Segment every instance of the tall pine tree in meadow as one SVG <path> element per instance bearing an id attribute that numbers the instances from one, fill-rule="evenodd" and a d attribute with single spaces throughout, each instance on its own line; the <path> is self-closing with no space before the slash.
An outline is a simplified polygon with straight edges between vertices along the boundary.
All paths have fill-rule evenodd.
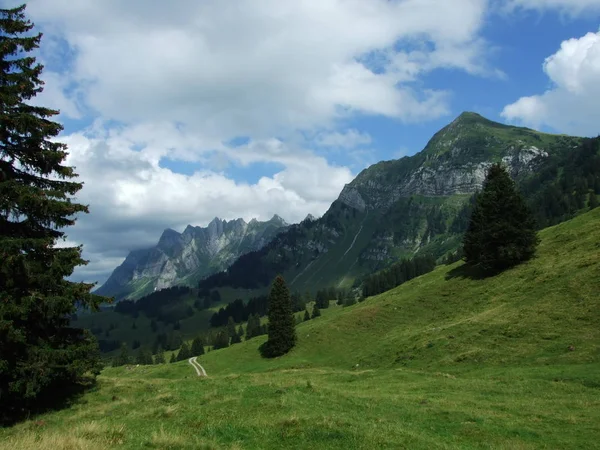
<path id="1" fill-rule="evenodd" d="M 506 169 L 501 164 L 494 164 L 489 168 L 482 192 L 477 195 L 475 203 L 468 227 L 464 237 L 463 248 L 465 261 L 467 265 L 476 269 L 484 275 L 494 274 L 518 264 L 531 258 L 534 254 L 539 241 L 534 218 Z"/>
<path id="2" fill-rule="evenodd" d="M 41 34 L 32 34 L 33 24 L 26 18 L 24 5 L 13 9 L 0 9 L 0 393 L 1 415 L 13 416 L 43 402 L 52 404 L 60 394 L 83 379 L 85 374 L 97 374 L 101 367 L 97 343 L 91 333 L 72 327 L 69 319 L 78 306 L 96 310 L 104 298 L 90 294 L 93 284 L 66 281 L 76 266 L 87 264 L 81 257 L 81 247 L 57 247 L 57 242 L 65 237 L 63 229 L 74 224 L 76 215 L 89 211 L 86 206 L 73 201 L 73 197 L 83 186 L 70 180 L 78 176 L 71 167 L 64 164 L 67 153 L 67 146 L 54 140 L 64 127 L 50 119 L 60 112 L 37 105 L 33 98 L 43 90 L 42 67 L 31 54 L 40 46 Z"/>
<path id="3" fill-rule="evenodd" d="M 291 298 L 289 290 L 282 276 L 277 276 L 273 282 L 268 299 L 268 340 L 260 347 L 261 354 L 265 357 L 275 357 L 283 355 L 288 352 L 294 347 L 296 342 L 295 323 Z"/>

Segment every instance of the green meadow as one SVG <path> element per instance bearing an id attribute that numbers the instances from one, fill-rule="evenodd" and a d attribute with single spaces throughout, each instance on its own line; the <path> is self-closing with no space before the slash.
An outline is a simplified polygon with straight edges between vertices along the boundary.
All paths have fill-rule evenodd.
<path id="1" fill-rule="evenodd" d="M 261 359 L 257 350 L 264 336 L 198 357 L 209 376 L 201 379 L 187 361 L 159 366 L 130 366 L 104 369 L 95 386 L 78 398 L 67 408 L 46 413 L 0 431 L 0 449 L 143 449 L 378 449 L 587 449 L 600 448 L 600 208 L 544 231 L 536 259 L 489 279 L 472 279 L 465 274 L 462 263 L 446 266 L 351 307 L 322 309 L 323 316 L 297 325 L 298 344 L 288 355 L 272 360 Z"/>

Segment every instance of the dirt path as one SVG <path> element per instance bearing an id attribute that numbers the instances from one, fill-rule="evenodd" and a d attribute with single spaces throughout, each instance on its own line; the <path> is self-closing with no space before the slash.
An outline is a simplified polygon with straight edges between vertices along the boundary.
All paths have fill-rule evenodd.
<path id="1" fill-rule="evenodd" d="M 189 358 L 188 362 L 194 367 L 198 376 L 207 376 L 205 369 L 197 362 L 197 357 L 191 357 L 193 358 Z"/>

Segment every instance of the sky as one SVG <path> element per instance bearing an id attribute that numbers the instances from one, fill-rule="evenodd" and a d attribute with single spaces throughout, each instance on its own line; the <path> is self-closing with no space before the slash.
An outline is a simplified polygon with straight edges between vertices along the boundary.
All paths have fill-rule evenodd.
<path id="1" fill-rule="evenodd" d="M 171 0 L 29 0 L 26 14 L 44 34 L 37 57 L 44 65 L 45 90 L 32 101 L 61 111 L 55 119 L 65 126 L 60 138 L 69 148 L 67 164 L 75 166 L 84 187 L 75 198 L 91 208 L 67 231 L 67 240 L 59 245 L 81 245 L 89 265 L 77 268 L 72 279 L 102 283 L 131 250 L 155 245 L 165 227 L 181 231 L 189 224 L 204 226 L 215 217 L 267 220 L 276 213 L 292 224 L 310 214 L 321 216 L 349 181 L 371 164 L 420 152 L 432 135 L 464 111 L 475 111 L 495 121 L 532 127 L 544 131 L 596 137 L 600 130 L 600 0 Z M 13 7 L 22 1 L 4 0 Z"/>

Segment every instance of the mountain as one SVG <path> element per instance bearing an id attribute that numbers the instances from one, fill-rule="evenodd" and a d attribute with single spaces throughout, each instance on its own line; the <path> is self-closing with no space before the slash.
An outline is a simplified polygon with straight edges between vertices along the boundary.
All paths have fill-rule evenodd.
<path id="1" fill-rule="evenodd" d="M 196 359 L 209 376 L 200 378 L 187 360 L 171 364 L 106 367 L 96 388 L 81 395 L 74 407 L 48 411 L 12 427 L 0 427 L 0 449 L 201 448 L 232 448 L 263 449 L 287 448 L 440 450 L 445 449 L 596 449 L 600 440 L 600 351 L 600 207 L 570 221 L 541 231 L 537 258 L 491 278 L 473 279 L 461 275 L 462 263 L 441 267 L 396 288 L 350 307 L 332 306 L 322 310 L 322 316 L 297 324 L 297 346 L 285 356 L 271 359 L 262 358 L 259 351 L 267 336 L 255 337 L 219 350 L 212 349 Z M 141 326 L 145 318 L 141 314 L 137 322 L 140 339 L 148 334 Z M 197 332 L 190 326 L 188 345 Z"/>
<path id="2" fill-rule="evenodd" d="M 289 225 L 280 217 L 275 215 L 268 221 L 262 223 L 253 218 L 248 224 L 242 219 L 227 221 L 215 218 L 205 228 L 188 225 L 182 234 L 170 228 L 165 230 L 155 247 L 130 252 L 123 263 L 115 269 L 108 279 L 95 293 L 106 296 L 113 296 L 119 299 L 126 298 L 135 299 L 153 291 L 177 285 L 195 286 L 201 278 L 225 269 L 238 257 L 248 252 L 260 249 Z"/>
<path id="3" fill-rule="evenodd" d="M 494 162 L 504 163 L 525 194 L 536 215 L 540 228 L 568 219 L 584 206 L 591 189 L 600 194 L 600 159 L 598 140 L 542 133 L 527 128 L 505 125 L 491 121 L 475 113 L 465 112 L 433 136 L 424 149 L 415 155 L 396 160 L 380 162 L 364 170 L 350 183 L 345 186 L 338 198 L 320 220 L 311 218 L 289 228 L 260 250 L 242 256 L 224 272 L 213 275 L 202 281 L 200 287 L 209 288 L 225 286 L 251 288 L 266 286 L 276 274 L 282 273 L 294 291 L 302 292 L 328 286 L 349 286 L 362 276 L 384 267 L 401 258 L 427 252 L 438 258 L 458 248 L 469 219 L 472 195 L 482 187 L 487 168 Z"/>

